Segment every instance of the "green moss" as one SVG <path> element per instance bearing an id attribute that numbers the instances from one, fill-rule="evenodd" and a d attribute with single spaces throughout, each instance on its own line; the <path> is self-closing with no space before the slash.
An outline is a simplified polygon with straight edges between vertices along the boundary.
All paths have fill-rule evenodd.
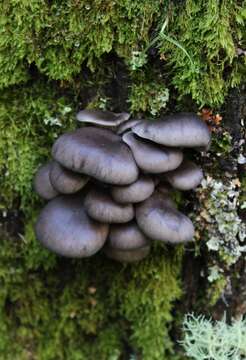
<path id="1" fill-rule="evenodd" d="M 215 134 L 217 135 L 212 137 L 211 150 L 212 152 L 217 154 L 219 156 L 228 154 L 233 150 L 232 137 L 228 131 L 223 131 L 223 133 L 217 134 Z"/>
<path id="2" fill-rule="evenodd" d="M 157 246 L 154 252 L 143 262 L 137 267 L 133 266 L 127 284 L 127 291 L 124 290 L 125 277 L 121 277 L 121 283 L 117 280 L 117 284 L 113 284 L 111 291 L 121 300 L 119 311 L 121 315 L 131 322 L 131 329 L 132 331 L 131 338 L 133 346 L 142 349 L 143 359 L 165 359 L 168 354 L 172 353 L 172 344 L 168 335 L 168 329 L 167 325 L 173 319 L 170 312 L 172 302 L 182 294 L 177 282 L 177 276 L 180 270 L 180 261 L 183 253 L 182 248 L 167 252 L 162 247 Z M 115 294 L 115 286 L 119 290 Z"/>
<path id="3" fill-rule="evenodd" d="M 74 83 L 76 75 L 80 74 L 82 65 L 86 65 L 94 72 L 105 66 L 105 54 L 116 54 L 125 61 L 129 69 L 133 71 L 146 64 L 152 66 L 152 60 L 148 55 L 149 48 L 158 47 L 164 66 L 164 72 L 169 74 L 169 82 L 176 87 L 180 96 L 190 94 L 199 105 L 217 105 L 222 103 L 229 88 L 237 85 L 242 77 L 244 58 L 237 55 L 236 49 L 244 46 L 245 27 L 244 23 L 246 16 L 243 1 L 235 2 L 231 0 L 225 0 L 220 3 L 214 0 L 208 2 L 187 0 L 184 5 L 158 1 L 121 0 L 116 2 L 99 0 L 93 2 L 70 0 L 65 2 L 55 1 L 51 3 L 44 1 L 12 1 L 3 0 L 0 18 L 0 64 L 1 70 L 0 87 L 26 82 L 30 77 L 30 64 L 37 67 L 40 72 L 55 80 L 64 80 Z M 164 29 L 161 37 L 159 33 L 160 27 Z M 154 59 L 158 65 L 158 59 Z"/>
<path id="4" fill-rule="evenodd" d="M 155 72 L 149 69 L 145 72 L 140 70 L 136 73 L 132 73 L 132 82 L 130 86 L 129 100 L 131 112 L 135 113 L 140 112 L 149 114 L 153 117 L 159 115 L 162 110 L 165 109 L 167 103 L 169 99 L 169 91 L 165 85 L 164 79 L 155 71 Z"/>
<path id="5" fill-rule="evenodd" d="M 181 8 L 180 4 L 171 9 L 167 19 L 170 23 L 163 32 L 181 45 L 179 46 L 171 41 L 168 41 L 165 37 L 159 42 L 160 53 L 167 57 L 166 65 L 170 65 L 169 69 L 173 75 L 171 82 L 177 88 L 180 95 L 190 94 L 197 103 L 202 106 L 206 105 L 215 106 L 222 104 L 229 88 L 236 86 L 239 82 L 245 67 L 245 59 L 237 57 L 236 48 L 244 45 L 246 11 L 245 13 L 245 1 L 240 1 L 238 4 L 231 0 L 226 0 L 219 2 L 216 0 L 210 0 L 206 2 L 201 0 L 197 1 L 187 0 Z M 184 51 L 181 50 L 180 46 L 184 48 L 193 61 L 191 61 Z"/>
<path id="6" fill-rule="evenodd" d="M 172 319 L 170 312 L 173 301 L 181 295 L 179 278 L 182 249 L 166 251 L 163 247 L 156 248 L 148 259 L 132 266 L 125 266 L 109 261 L 102 255 L 97 255 L 92 259 L 76 261 L 60 259 L 42 248 L 35 239 L 33 232 L 33 223 L 29 223 L 25 236 L 15 240 L 1 235 L 0 264 L 0 301 L 1 307 L 0 350 L 6 359 L 93 359 L 99 356 L 100 360 L 118 359 L 123 352 L 123 340 L 130 336 L 133 352 L 143 352 L 143 359 L 165 359 L 172 350 L 172 345 L 168 332 L 168 325 Z"/>
<path id="7" fill-rule="evenodd" d="M 214 306 L 221 297 L 225 288 L 227 284 L 227 280 L 225 275 L 221 274 L 217 279 L 213 281 L 208 290 L 208 295 L 209 305 Z"/>
<path id="8" fill-rule="evenodd" d="M 0 94 L 0 130 L 1 134 L 0 145 L 0 166 L 1 206 L 10 207 L 13 205 L 13 201 L 19 196 L 21 200 L 21 207 L 30 206 L 36 198 L 32 189 L 32 182 L 33 176 L 39 164 L 43 163 L 50 153 L 50 147 L 59 133 L 75 125 L 74 121 L 70 99 L 59 94 L 51 84 L 47 84 L 37 81 L 33 87 L 12 88 Z"/>
<path id="9" fill-rule="evenodd" d="M 102 56 L 114 50 L 122 57 L 131 56 L 132 50 L 146 43 L 149 31 L 161 8 L 160 0 L 148 1 L 138 1 L 122 0 L 117 2 L 97 0 L 92 3 L 88 1 L 79 1 L 71 0 L 64 2 L 56 1 L 50 2 L 33 0 L 29 2 L 3 1 L 0 22 L 1 26 L 0 41 L 1 46 L 0 59 L 0 66 L 4 71 L 0 82 L 1 86 L 5 86 L 23 81 L 28 79 L 28 64 L 35 63 L 39 70 L 53 79 L 66 80 L 72 81 L 74 76 L 80 72 L 82 63 L 86 63 L 91 69 L 96 70 Z"/>

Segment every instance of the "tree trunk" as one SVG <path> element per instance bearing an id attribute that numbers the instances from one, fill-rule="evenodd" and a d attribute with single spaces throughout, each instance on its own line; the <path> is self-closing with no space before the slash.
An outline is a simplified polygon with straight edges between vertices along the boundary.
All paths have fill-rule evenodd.
<path id="1" fill-rule="evenodd" d="M 193 312 L 219 319 L 226 313 L 228 322 L 246 313 L 245 234 L 245 196 L 244 129 L 246 91 L 242 79 L 245 71 L 243 47 L 244 21 L 243 2 L 231 2 L 177 1 L 164 3 L 158 0 L 91 2 L 70 0 L 65 2 L 33 2 L 28 5 L 4 0 L 1 17 L 3 30 L 0 34 L 0 132 L 0 203 L 1 207 L 0 228 L 1 249 L 0 254 L 0 352 L 3 359 L 74 360 L 94 359 L 107 360 L 123 359 L 166 360 L 184 360 L 186 355 L 178 342 L 183 336 L 182 323 L 185 314 Z M 174 247 L 153 242 L 150 255 L 139 263 L 128 265 L 108 260 L 102 251 L 88 259 L 73 260 L 59 257 L 45 249 L 37 242 L 33 230 L 37 215 L 44 204 L 33 191 L 32 182 L 38 166 L 49 159 L 52 144 L 59 135 L 78 126 L 75 119 L 76 112 L 84 107 L 115 111 L 129 111 L 132 116 L 152 120 L 173 112 L 188 111 L 199 112 L 212 130 L 212 145 L 208 153 L 190 153 L 204 169 L 204 182 L 196 191 L 187 193 L 177 200 L 178 207 L 192 218 L 196 230 L 195 243 Z"/>

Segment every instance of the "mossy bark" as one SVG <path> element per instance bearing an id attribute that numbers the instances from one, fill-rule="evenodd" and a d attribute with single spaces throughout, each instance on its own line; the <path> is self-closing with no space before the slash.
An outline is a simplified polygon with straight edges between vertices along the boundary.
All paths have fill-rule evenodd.
<path id="1" fill-rule="evenodd" d="M 242 119 L 246 113 L 241 101 L 245 96 L 244 86 L 238 87 L 245 73 L 245 58 L 242 52 L 245 45 L 245 1 L 188 0 L 184 1 L 134 0 L 106 1 L 11 1 L 3 0 L 0 18 L 0 186 L 0 203 L 1 209 L 0 246 L 0 359 L 22 360 L 31 359 L 113 360 L 120 359 L 169 360 L 184 359 L 184 354 L 176 345 L 181 336 L 180 327 L 184 313 L 191 311 L 204 312 L 219 317 L 225 309 L 237 316 L 245 311 L 244 257 L 238 237 L 244 210 L 239 207 L 243 202 L 244 173 L 238 159 L 242 154 Z M 212 148 L 208 156 L 195 155 L 197 161 L 204 167 L 206 180 L 212 177 L 213 181 L 199 191 L 177 200 L 179 206 L 193 217 L 196 225 L 197 242 L 186 249 L 154 244 L 150 256 L 139 264 L 122 265 L 106 259 L 102 253 L 86 260 L 69 260 L 60 258 L 43 249 L 34 238 L 33 225 L 38 212 L 43 204 L 33 192 L 32 181 L 36 168 L 50 157 L 50 147 L 59 134 L 76 127 L 75 115 L 77 110 L 86 107 L 130 112 L 134 115 L 150 119 L 174 111 L 199 111 L 203 105 L 223 115 L 222 122 L 214 127 Z M 209 216 L 220 218 L 223 211 L 238 224 L 224 243 L 224 223 L 209 222 Z M 224 187 L 225 197 L 211 196 L 219 180 Z M 225 203 L 233 194 L 238 201 L 235 209 L 228 209 Z M 213 236 L 214 244 L 220 244 L 219 250 L 213 250 L 207 245 Z M 229 95 L 227 91 L 238 85 Z M 220 213 L 214 211 L 218 208 L 222 209 Z"/>

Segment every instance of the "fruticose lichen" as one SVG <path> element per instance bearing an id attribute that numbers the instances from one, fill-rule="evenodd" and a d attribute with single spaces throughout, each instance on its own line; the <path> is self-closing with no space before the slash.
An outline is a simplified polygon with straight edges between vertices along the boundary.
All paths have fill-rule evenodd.
<path id="1" fill-rule="evenodd" d="M 233 321 L 231 325 L 227 325 L 225 316 L 221 321 L 214 322 L 210 319 L 207 319 L 201 315 L 196 316 L 193 314 L 187 314 L 183 323 L 184 339 L 181 343 L 184 348 L 186 353 L 191 359 L 200 360 L 204 360 L 208 359 L 215 360 L 242 360 L 246 355 L 246 344 L 245 340 L 246 334 L 246 320 L 240 319 Z"/>

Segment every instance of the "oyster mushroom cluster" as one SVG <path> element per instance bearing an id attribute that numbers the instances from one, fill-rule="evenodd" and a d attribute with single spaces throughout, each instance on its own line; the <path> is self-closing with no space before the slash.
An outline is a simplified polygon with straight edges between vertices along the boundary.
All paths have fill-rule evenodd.
<path id="1" fill-rule="evenodd" d="M 37 239 L 47 248 L 59 255 L 76 258 L 92 256 L 102 248 L 108 257 L 120 261 L 132 262 L 140 260 L 147 256 L 150 250 L 150 243 L 155 240 L 175 244 L 193 240 L 194 228 L 191 220 L 177 209 L 171 195 L 172 189 L 186 191 L 194 188 L 201 182 L 203 175 L 202 170 L 191 161 L 185 158 L 183 152 L 185 148 L 207 149 L 210 143 L 210 133 L 205 123 L 193 113 L 182 113 L 168 116 L 160 120 L 151 121 L 131 119 L 128 113 L 115 113 L 104 111 L 84 110 L 77 113 L 77 120 L 85 124 L 81 128 L 61 135 L 55 142 L 52 148 L 52 160 L 38 169 L 34 182 L 34 186 L 37 193 L 48 202 L 40 213 L 35 227 Z"/>

